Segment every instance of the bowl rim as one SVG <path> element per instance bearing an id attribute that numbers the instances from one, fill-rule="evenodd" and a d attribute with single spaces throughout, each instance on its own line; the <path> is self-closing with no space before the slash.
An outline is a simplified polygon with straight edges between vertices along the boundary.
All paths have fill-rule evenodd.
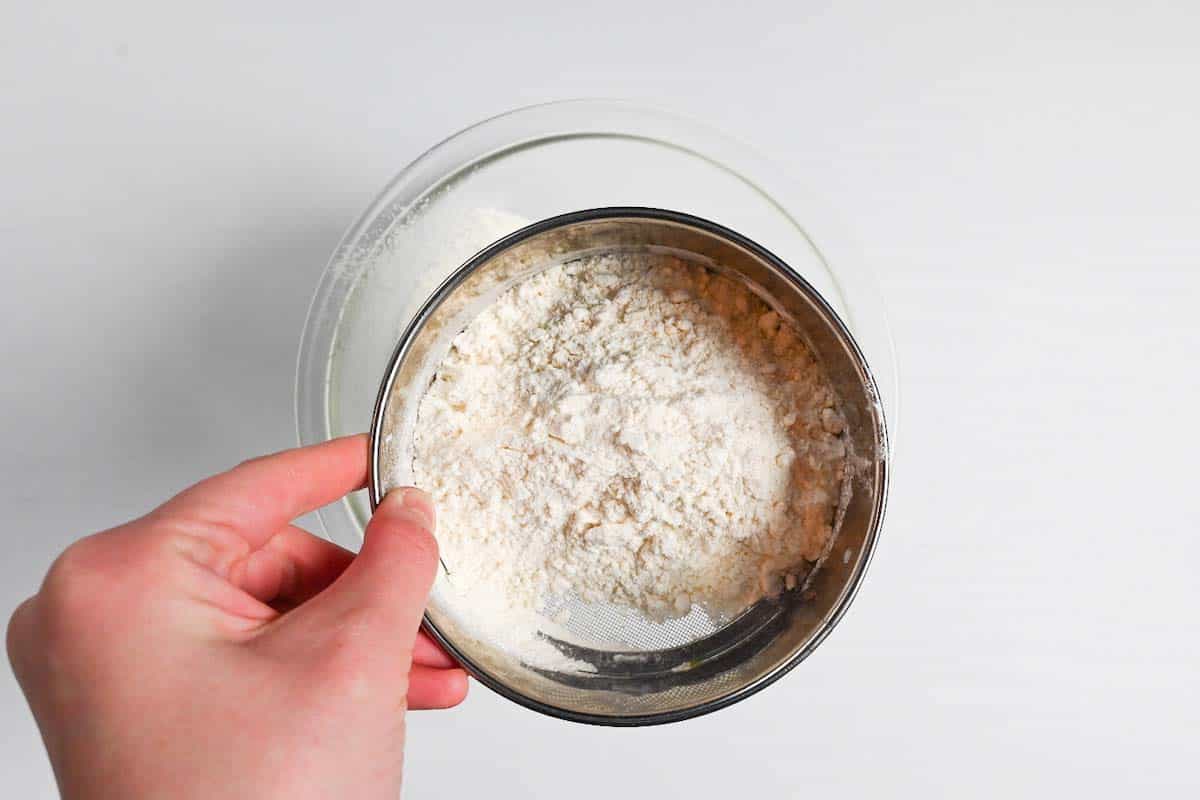
<path id="1" fill-rule="evenodd" d="M 811 635 L 777 666 L 746 684 L 715 699 L 671 711 L 626 715 L 613 715 L 577 711 L 537 700 L 509 686 L 469 657 L 444 634 L 425 611 L 421 627 L 477 680 L 506 699 L 548 716 L 586 724 L 622 727 L 647 726 L 681 721 L 717 711 L 745 699 L 779 680 L 815 651 L 844 616 L 862 584 L 877 545 L 885 515 L 889 481 L 889 458 L 887 422 L 875 378 L 857 341 L 836 311 L 813 286 L 781 259 L 751 239 L 710 220 L 677 211 L 639 206 L 612 206 L 565 213 L 534 222 L 489 245 L 452 272 L 429 297 L 403 331 L 389 361 L 375 401 L 369 433 L 368 497 L 372 514 L 382 498 L 379 466 L 383 425 L 388 401 L 401 363 L 415 335 L 438 306 L 477 268 L 517 244 L 556 228 L 595 220 L 650 219 L 690 226 L 725 239 L 763 259 L 793 281 L 814 302 L 847 347 L 864 382 L 878 430 L 877 447 L 878 486 L 860 558 L 834 606 Z"/>

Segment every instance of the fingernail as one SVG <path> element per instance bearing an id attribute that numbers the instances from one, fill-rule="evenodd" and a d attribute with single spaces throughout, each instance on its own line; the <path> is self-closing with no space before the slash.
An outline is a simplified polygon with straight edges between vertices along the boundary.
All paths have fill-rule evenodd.
<path id="1" fill-rule="evenodd" d="M 433 501 L 429 494 L 415 487 L 398 487 L 387 494 L 381 506 L 387 506 L 387 514 L 410 521 L 428 531 L 433 532 L 435 528 L 435 517 Z"/>

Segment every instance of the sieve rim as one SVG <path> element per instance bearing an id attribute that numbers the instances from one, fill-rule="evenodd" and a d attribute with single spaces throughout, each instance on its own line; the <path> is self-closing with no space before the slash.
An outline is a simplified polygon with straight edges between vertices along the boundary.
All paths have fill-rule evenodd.
<path id="1" fill-rule="evenodd" d="M 421 627 L 479 682 L 508 700 L 545 715 L 574 722 L 611 727 L 639 727 L 677 722 L 708 714 L 737 703 L 776 682 L 812 654 L 844 616 L 864 580 L 882 528 L 889 486 L 888 439 L 887 422 L 876 381 L 862 350 L 839 314 L 806 279 L 766 248 L 738 232 L 704 218 L 674 210 L 637 206 L 613 206 L 588 209 L 556 215 L 527 225 L 484 248 L 452 272 L 425 301 L 404 330 L 388 362 L 373 409 L 369 435 L 369 478 L 367 488 L 372 514 L 382 498 L 380 468 L 383 424 L 388 401 L 400 367 L 414 338 L 430 316 L 472 273 L 505 251 L 529 239 L 555 229 L 589 221 L 631 219 L 662 221 L 695 228 L 741 247 L 774 267 L 814 303 L 848 350 L 876 410 L 879 442 L 877 464 L 879 483 L 871 513 L 872 523 L 864 538 L 861 556 L 834 607 L 810 637 L 776 667 L 717 698 L 670 711 L 623 715 L 575 711 L 535 699 L 500 680 L 458 648 L 425 612 Z"/>

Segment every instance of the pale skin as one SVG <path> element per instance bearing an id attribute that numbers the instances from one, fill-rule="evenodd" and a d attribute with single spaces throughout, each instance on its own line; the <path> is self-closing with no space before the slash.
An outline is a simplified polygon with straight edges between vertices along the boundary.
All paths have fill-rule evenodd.
<path id="1" fill-rule="evenodd" d="M 8 654 L 41 731 L 62 795 L 70 800 L 110 798 L 395 798 L 399 795 L 407 710 L 456 706 L 467 694 L 467 675 L 418 628 L 437 565 L 433 506 L 427 494 L 414 489 L 393 489 L 375 511 L 358 556 L 291 525 L 295 518 L 364 486 L 368 443 L 359 435 L 256 459 L 190 487 L 144 517 L 76 542 L 55 561 L 37 594 L 18 607 L 8 626 Z"/>

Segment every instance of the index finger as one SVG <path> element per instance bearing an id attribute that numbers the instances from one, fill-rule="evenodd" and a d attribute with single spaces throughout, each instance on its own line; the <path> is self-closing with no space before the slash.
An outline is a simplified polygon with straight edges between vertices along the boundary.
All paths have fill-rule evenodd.
<path id="1" fill-rule="evenodd" d="M 162 506 L 156 513 L 178 514 L 195 521 L 211 524 L 236 532 L 255 549 L 259 548 L 284 526 L 303 514 L 321 507 L 365 486 L 368 466 L 368 438 L 364 433 L 306 447 L 289 450 L 247 461 L 232 469 L 206 479 L 185 490 Z"/>

